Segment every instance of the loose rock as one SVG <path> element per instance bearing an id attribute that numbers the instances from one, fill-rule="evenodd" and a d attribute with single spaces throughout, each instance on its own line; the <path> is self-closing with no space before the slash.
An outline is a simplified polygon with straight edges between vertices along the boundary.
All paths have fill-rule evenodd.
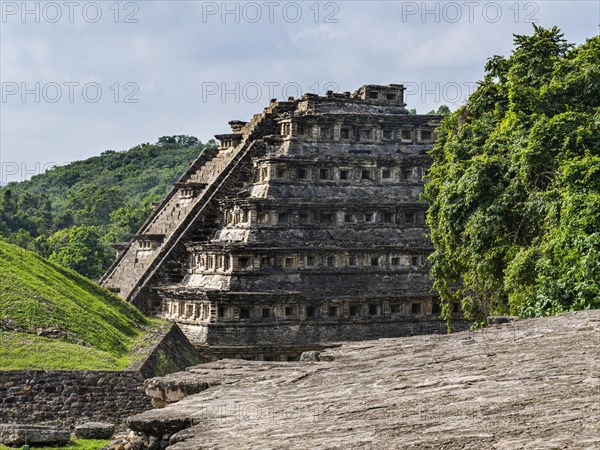
<path id="1" fill-rule="evenodd" d="M 89 422 L 84 424 L 76 426 L 75 431 L 77 438 L 84 439 L 107 439 L 111 438 L 115 430 L 115 426 L 113 424 L 104 422 Z"/>

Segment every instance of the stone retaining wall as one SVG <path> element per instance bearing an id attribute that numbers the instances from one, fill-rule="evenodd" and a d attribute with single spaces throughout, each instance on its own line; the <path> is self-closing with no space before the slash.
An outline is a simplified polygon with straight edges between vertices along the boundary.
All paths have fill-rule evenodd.
<path id="1" fill-rule="evenodd" d="M 202 362 L 199 353 L 190 343 L 176 324 L 168 324 L 162 329 L 149 335 L 146 347 L 139 349 L 135 354 L 136 363 L 121 371 L 84 371 L 28 370 L 0 371 L 0 423 L 8 423 L 59 424 L 64 427 L 70 427 L 90 421 L 105 421 L 119 425 L 125 417 L 139 413 L 152 407 L 150 399 L 144 393 L 144 379 L 182 370 L 189 366 Z"/>
<path id="2" fill-rule="evenodd" d="M 280 322 L 235 322 L 211 323 L 207 325 L 197 325 L 179 324 L 189 340 L 196 346 L 208 345 L 223 346 L 238 346 L 242 343 L 247 346 L 287 346 L 291 345 L 305 346 L 352 341 L 358 341 L 437 333 L 446 334 L 447 330 L 446 322 L 440 319 L 425 320 L 418 318 L 405 318 L 407 319 L 385 320 L 323 321 L 290 323 Z M 463 320 L 455 320 L 453 324 L 453 331 L 463 331 L 468 329 L 473 323 Z"/>
<path id="3" fill-rule="evenodd" d="M 48 423 L 71 427 L 90 420 L 103 421 L 120 424 L 122 419 L 129 415 L 138 413 L 151 408 L 151 402 L 144 392 L 142 375 L 135 371 L 57 371 L 32 370 L 28 371 L 0 371 L 0 422 L 7 423 L 15 422 L 24 423 Z"/>

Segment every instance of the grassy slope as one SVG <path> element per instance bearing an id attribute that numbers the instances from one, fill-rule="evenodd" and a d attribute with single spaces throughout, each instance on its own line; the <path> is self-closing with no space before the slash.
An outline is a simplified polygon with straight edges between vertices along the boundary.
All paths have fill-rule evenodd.
<path id="1" fill-rule="evenodd" d="M 6 318 L 17 324 L 18 330 L 0 332 L 0 369 L 34 368 L 53 369 L 103 369 L 116 370 L 127 366 L 129 350 L 143 337 L 143 329 L 151 323 L 139 311 L 124 301 L 71 270 L 50 262 L 33 253 L 0 241 L 0 328 L 6 329 Z M 36 335 L 37 328 L 58 328 L 62 333 L 62 337 L 52 339 Z"/>
<path id="2" fill-rule="evenodd" d="M 31 449 L 40 450 L 99 450 L 111 442 L 108 440 L 72 440 L 68 446 L 59 448 L 39 447 L 30 447 Z M 10 450 L 10 448 L 0 445 L 0 450 Z"/>

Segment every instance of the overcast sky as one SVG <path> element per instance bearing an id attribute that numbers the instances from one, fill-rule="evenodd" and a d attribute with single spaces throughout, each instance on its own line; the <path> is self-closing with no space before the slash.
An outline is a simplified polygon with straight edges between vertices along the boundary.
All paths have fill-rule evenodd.
<path id="1" fill-rule="evenodd" d="M 487 56 L 511 53 L 513 34 L 531 34 L 533 21 L 543 27 L 560 26 L 568 41 L 579 44 L 599 32 L 600 1 L 471 2 L 349 1 L 325 2 L 235 2 L 159 1 L 116 2 L 112 0 L 93 2 L 3 2 L 0 38 L 0 73 L 2 88 L 0 127 L 1 181 L 19 181 L 54 165 L 87 158 L 109 149 L 123 150 L 144 142 L 155 142 L 160 135 L 191 134 L 205 141 L 217 134 L 229 131 L 228 120 L 247 120 L 266 106 L 271 98 L 285 99 L 303 92 L 353 91 L 364 84 L 404 83 L 407 87 L 407 105 L 422 114 L 444 103 L 454 109 L 461 104 L 481 75 Z"/>

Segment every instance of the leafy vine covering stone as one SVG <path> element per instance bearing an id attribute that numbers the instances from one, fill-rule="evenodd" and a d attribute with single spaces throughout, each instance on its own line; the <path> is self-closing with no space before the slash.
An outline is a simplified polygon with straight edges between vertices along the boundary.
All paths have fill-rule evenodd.
<path id="1" fill-rule="evenodd" d="M 467 104 L 448 117 L 441 125 L 438 139 L 431 154 L 434 158 L 424 196 L 430 205 L 427 218 L 435 251 L 430 258 L 435 285 L 444 303 L 443 312 L 446 319 L 451 316 L 451 303 L 460 299 L 466 316 L 483 321 L 488 314 L 514 314 L 522 316 L 537 316 L 600 306 L 600 39 L 597 35 L 576 48 L 566 42 L 559 29 L 535 27 L 532 36 L 515 36 L 515 50 L 508 59 L 496 55 L 489 59 L 485 67 L 486 74 Z"/>

